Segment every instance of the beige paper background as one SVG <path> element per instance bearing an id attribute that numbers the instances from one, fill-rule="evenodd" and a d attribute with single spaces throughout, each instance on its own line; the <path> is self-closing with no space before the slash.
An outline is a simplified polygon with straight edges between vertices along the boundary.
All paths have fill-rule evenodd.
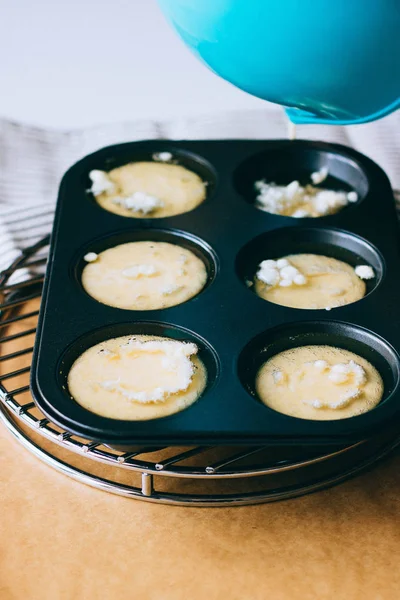
<path id="1" fill-rule="evenodd" d="M 119 497 L 84 486 L 54 471 L 29 454 L 1 427 L 0 432 L 0 450 L 2 461 L 0 548 L 0 599 L 5 600 L 70 600 L 134 598 L 145 600 L 264 600 L 268 598 L 275 600 L 394 600 L 399 599 L 400 489 L 399 459 L 393 456 L 373 471 L 336 488 L 299 499 L 266 505 L 230 508 L 191 508 L 157 505 Z"/>
<path id="2" fill-rule="evenodd" d="M 398 600 L 400 593 L 399 559 L 400 555 L 400 454 L 393 455 L 371 471 L 338 487 L 294 500 L 256 506 L 224 508 L 189 508 L 152 504 L 108 494 L 76 482 L 46 466 L 16 442 L 4 427 L 0 427 L 0 455 L 1 469 L 0 492 L 0 600 L 116 600 L 120 598 L 153 600 Z M 34 322 L 33 318 L 13 325 L 13 334 Z M 15 351 L 20 344 L 19 340 L 8 343 L 7 351 Z M 24 311 L 34 310 L 35 306 L 32 302 Z"/>

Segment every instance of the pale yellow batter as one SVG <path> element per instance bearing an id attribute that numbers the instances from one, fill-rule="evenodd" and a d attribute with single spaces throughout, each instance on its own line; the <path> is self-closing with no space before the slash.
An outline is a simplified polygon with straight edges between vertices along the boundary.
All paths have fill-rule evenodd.
<path id="1" fill-rule="evenodd" d="M 260 280 L 256 274 L 254 285 L 255 291 L 260 297 L 273 303 L 288 307 L 304 309 L 329 309 L 356 302 L 366 294 L 366 283 L 356 275 L 354 268 L 344 262 L 326 256 L 311 254 L 296 254 L 284 257 L 290 265 L 294 266 L 305 279 L 299 286 L 293 281 L 292 285 L 286 287 L 281 285 L 281 279 L 270 285 Z"/>
<path id="2" fill-rule="evenodd" d="M 269 359 L 260 369 L 256 378 L 256 393 L 264 404 L 279 412 L 302 419 L 321 420 L 338 420 L 358 415 L 374 408 L 381 400 L 383 393 L 383 381 L 377 370 L 365 359 L 349 351 L 339 348 L 315 345 L 299 347 L 282 352 Z"/>
<path id="3" fill-rule="evenodd" d="M 164 242 L 141 241 L 122 244 L 102 252 L 84 267 L 82 275 L 82 284 L 87 293 L 102 303 L 122 309 L 145 310 L 164 309 L 187 301 L 202 290 L 207 280 L 207 273 L 205 265 L 193 252 L 175 244 Z"/>
<path id="4" fill-rule="evenodd" d="M 131 420 L 146 420 L 164 417 L 183 410 L 197 400 L 204 390 L 207 382 L 207 374 L 204 364 L 197 355 L 197 346 L 191 343 L 187 344 L 166 338 L 151 336 L 140 335 L 123 337 L 107 340 L 88 349 L 73 363 L 68 378 L 68 388 L 71 395 L 77 403 L 90 411 L 102 416 L 114 419 Z"/>
<path id="5" fill-rule="evenodd" d="M 206 194 L 206 186 L 204 181 L 195 173 L 179 165 L 154 162 L 138 162 L 128 164 L 112 170 L 104 175 L 110 181 L 112 185 L 105 185 L 105 191 L 98 193 L 93 192 L 98 203 L 106 210 L 126 217 L 143 218 L 154 218 L 167 217 L 191 211 L 204 201 Z M 143 209 L 138 208 L 143 200 L 144 202 Z"/>

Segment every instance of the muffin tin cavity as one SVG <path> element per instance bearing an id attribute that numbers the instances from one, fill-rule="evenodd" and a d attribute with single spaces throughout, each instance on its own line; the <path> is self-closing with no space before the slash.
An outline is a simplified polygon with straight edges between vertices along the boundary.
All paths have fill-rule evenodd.
<path id="1" fill-rule="evenodd" d="M 126 336 L 145 335 L 150 336 L 161 337 L 184 342 L 192 342 L 196 344 L 199 350 L 198 355 L 207 369 L 207 385 L 202 395 L 199 399 L 213 386 L 218 376 L 219 370 L 218 358 L 213 348 L 203 339 L 195 333 L 185 329 L 171 325 L 153 322 L 135 322 L 115 325 L 93 331 L 78 340 L 69 347 L 61 358 L 58 369 L 58 380 L 61 387 L 70 399 L 67 383 L 68 374 L 72 365 L 81 354 L 93 346 L 111 338 Z"/>
<path id="2" fill-rule="evenodd" d="M 84 184 L 91 199 L 103 210 L 125 217 L 157 219 L 158 218 L 170 218 L 175 215 L 190 212 L 205 202 L 212 194 L 216 181 L 216 173 L 211 164 L 198 155 L 175 148 L 169 147 L 161 149 L 155 148 L 150 151 L 145 149 L 130 153 L 122 160 L 115 157 L 104 157 L 104 160 L 99 160 L 84 174 Z M 140 175 L 135 170 L 135 180 L 142 180 L 142 185 L 125 194 L 123 189 L 109 192 L 110 198 L 100 192 L 95 195 L 92 191 L 91 171 L 103 171 L 107 174 L 114 169 L 138 163 L 146 163 L 142 168 Z M 157 192 L 173 198 L 173 191 L 171 187 L 171 181 L 164 181 L 168 174 L 179 187 L 191 185 L 191 172 L 198 176 L 204 184 L 200 194 L 198 190 L 200 181 L 196 177 L 192 182 L 193 187 L 191 196 L 188 188 L 183 188 L 186 190 L 175 207 L 165 198 L 167 206 L 162 208 L 163 201 Z M 156 207 L 143 209 L 138 212 L 129 205 L 129 210 L 121 204 L 128 195 L 136 202 L 154 202 Z M 179 166 L 190 172 L 176 173 L 177 169 L 167 170 L 169 166 Z M 127 173 L 122 179 L 127 185 Z M 136 197 L 135 192 L 141 196 L 140 201 Z M 199 195 L 203 196 L 203 192 L 205 197 L 200 200 Z M 157 207 L 157 202 L 162 204 Z M 146 168 L 145 174 L 142 169 Z M 186 202 L 182 199 L 187 197 Z M 151 168 L 151 172 L 147 171 Z"/>
<path id="3" fill-rule="evenodd" d="M 356 419 L 364 418 L 376 410 L 398 390 L 400 375 L 400 359 L 397 353 L 384 339 L 365 329 L 347 323 L 331 321 L 313 321 L 311 322 L 300 322 L 281 326 L 261 333 L 248 343 L 240 354 L 238 362 L 238 374 L 242 384 L 249 394 L 264 406 L 257 397 L 255 382 L 258 371 L 266 361 L 283 351 L 301 346 L 318 345 L 326 345 L 345 349 L 364 358 L 375 367 L 383 379 L 384 387 L 383 397 L 378 407 Z"/>
<path id="4" fill-rule="evenodd" d="M 217 272 L 218 259 L 212 248 L 203 240 L 189 233 L 177 230 L 155 229 L 137 229 L 130 231 L 126 231 L 92 241 L 80 251 L 79 257 L 75 259 L 72 268 L 72 272 L 75 279 L 82 290 L 86 294 L 96 301 L 84 288 L 82 284 L 82 273 L 84 268 L 89 264 L 85 258 L 89 253 L 99 254 L 104 251 L 126 243 L 143 241 L 154 242 L 164 242 L 178 246 L 191 251 L 193 254 L 203 262 L 207 273 L 207 280 L 200 292 L 188 300 L 189 301 L 203 292 L 213 281 Z"/>
<path id="5" fill-rule="evenodd" d="M 257 193 L 254 183 L 263 179 L 268 183 L 273 183 L 285 186 L 296 180 L 302 185 L 311 183 L 311 174 L 319 171 L 323 168 L 328 168 L 328 176 L 318 187 L 336 191 L 348 192 L 353 191 L 357 192 L 358 201 L 350 204 L 342 210 L 346 210 L 360 203 L 365 197 L 369 190 L 368 177 L 360 164 L 342 150 L 336 153 L 320 149 L 317 143 L 306 148 L 301 142 L 292 141 L 288 142 L 281 142 L 265 151 L 247 158 L 236 170 L 234 174 L 234 184 L 237 190 L 244 198 L 248 202 L 258 208 L 256 204 Z"/>
<path id="6" fill-rule="evenodd" d="M 370 265 L 373 269 L 376 276 L 372 279 L 365 280 L 366 288 L 366 293 L 365 297 L 377 288 L 383 279 L 385 270 L 384 260 L 380 252 L 366 240 L 350 232 L 332 228 L 301 227 L 291 227 L 276 229 L 258 236 L 245 245 L 239 252 L 236 259 L 236 271 L 238 276 L 250 291 L 254 292 L 254 285 L 250 285 L 254 280 L 259 264 L 266 259 L 276 259 L 293 254 L 318 254 L 342 261 L 353 267 L 360 265 Z"/>
<path id="7" fill-rule="evenodd" d="M 145 433 L 147 429 L 164 428 L 157 424 L 188 418 L 187 413 L 193 410 L 198 411 L 197 405 L 207 399 L 208 395 L 218 380 L 220 368 L 216 352 L 207 341 L 195 333 L 186 329 L 165 323 L 151 322 L 136 322 L 134 323 L 120 323 L 91 331 L 73 342 L 63 353 L 58 363 L 56 376 L 58 392 L 56 404 L 45 402 L 45 409 L 55 423 L 62 421 L 67 422 L 69 431 L 82 434 L 84 430 L 89 437 L 100 439 L 106 443 L 110 442 L 113 448 L 125 447 L 124 436 L 129 439 L 129 450 L 134 447 L 131 442 L 132 428 L 138 427 Z M 162 337 L 180 341 L 195 343 L 199 347 L 198 355 L 207 370 L 207 381 L 205 389 L 201 395 L 194 403 L 178 413 L 149 421 L 132 422 L 106 418 L 95 414 L 87 410 L 74 401 L 69 392 L 67 382 L 69 372 L 76 359 L 84 352 L 91 347 L 110 338 L 137 335 L 145 335 Z M 33 392 L 36 397 L 42 392 L 33 385 Z M 114 444 L 116 440 L 122 441 L 122 445 Z"/>

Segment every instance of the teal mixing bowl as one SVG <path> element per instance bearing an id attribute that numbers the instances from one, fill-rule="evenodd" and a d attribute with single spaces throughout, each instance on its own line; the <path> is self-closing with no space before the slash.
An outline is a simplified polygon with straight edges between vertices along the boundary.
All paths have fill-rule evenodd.
<path id="1" fill-rule="evenodd" d="M 400 107 L 400 0 L 158 0 L 160 6 L 169 21 L 187 45 L 217 74 L 250 94 L 286 107 L 289 118 L 296 123 L 354 124 L 378 119 Z"/>

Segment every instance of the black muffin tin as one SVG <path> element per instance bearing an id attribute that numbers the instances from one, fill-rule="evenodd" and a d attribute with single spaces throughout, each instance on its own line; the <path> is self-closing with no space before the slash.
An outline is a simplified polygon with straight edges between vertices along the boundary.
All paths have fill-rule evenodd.
<path id="1" fill-rule="evenodd" d="M 275 140 L 271 141 L 148 141 L 109 146 L 82 159 L 64 175 L 60 188 L 32 371 L 32 391 L 37 404 L 51 421 L 80 436 L 116 446 L 202 444 L 333 444 L 359 440 L 387 426 L 400 415 L 399 373 L 400 363 L 396 349 L 400 343 L 399 233 L 392 190 L 385 174 L 372 160 L 344 146 L 316 142 Z M 158 335 L 197 342 L 208 372 L 208 385 L 202 397 L 190 407 L 175 415 L 148 421 L 122 421 L 97 416 L 78 405 L 68 394 L 67 377 L 71 364 L 87 348 L 107 338 L 137 333 Z M 334 421 L 313 421 L 294 418 L 275 412 L 257 400 L 254 387 L 255 374 L 262 363 L 277 352 L 303 344 L 329 344 L 352 350 L 377 366 L 385 382 L 384 400 L 373 410 L 357 417 Z M 163 310 L 143 311 L 124 310 L 103 305 L 84 292 L 80 280 L 84 255 L 90 251 L 98 252 L 112 246 L 134 240 L 173 241 L 189 248 L 204 260 L 208 271 L 208 285 L 198 296 L 183 304 Z M 171 151 L 176 162 L 198 173 L 207 183 L 207 200 L 191 212 L 163 219 L 138 219 L 119 216 L 102 209 L 88 191 L 90 169 L 108 170 L 132 161 L 151 160 L 154 152 Z M 355 264 L 371 264 L 377 277 L 367 283 L 368 293 L 360 302 L 331 310 L 299 310 L 276 305 L 259 298 L 249 285 L 261 260 L 301 252 L 325 254 Z M 265 178 L 285 185 L 294 179 L 308 183 L 310 174 L 324 166 L 329 167 L 329 178 L 321 185 L 335 189 L 355 190 L 360 199 L 335 215 L 316 219 L 297 219 L 268 214 L 255 207 L 254 181 Z"/>

